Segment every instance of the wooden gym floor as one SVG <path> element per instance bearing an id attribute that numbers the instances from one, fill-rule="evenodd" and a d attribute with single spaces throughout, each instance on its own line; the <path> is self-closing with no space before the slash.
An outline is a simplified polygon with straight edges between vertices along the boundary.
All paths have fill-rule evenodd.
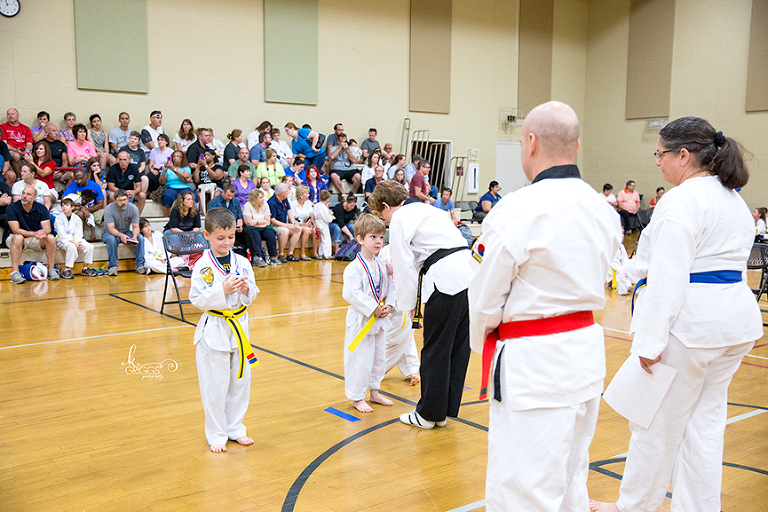
<path id="1" fill-rule="evenodd" d="M 395 368 L 387 376 L 381 388 L 396 402 L 392 407 L 375 406 L 372 414 L 358 414 L 344 397 L 342 353 L 346 306 L 341 296 L 343 263 L 311 261 L 255 270 L 261 293 L 249 310 L 251 341 L 261 365 L 253 369 L 251 401 L 245 422 L 256 444 L 247 448 L 229 442 L 227 454 L 212 454 L 206 445 L 192 339 L 199 312 L 192 305 L 185 305 L 186 323 L 180 320 L 178 307 L 167 307 L 165 316 L 159 315 L 164 277 L 123 272 L 117 277 L 84 278 L 19 285 L 0 283 L 0 446 L 0 511 L 273 511 L 483 511 L 487 439 L 488 405 L 477 401 L 480 376 L 480 356 L 472 354 L 460 418 L 441 430 L 425 431 L 400 425 L 397 416 L 412 409 L 419 396 L 419 387 L 409 387 Z M 768 342 L 764 337 L 744 361 L 731 384 L 724 456 L 723 511 L 764 511 L 768 506 L 768 412 Z M 602 500 L 616 499 L 629 437 L 627 422 L 602 402 L 597 431 L 591 447 L 590 496 Z M 629 353 L 629 298 L 607 290 L 607 307 L 597 318 L 604 327 L 609 380 Z"/>

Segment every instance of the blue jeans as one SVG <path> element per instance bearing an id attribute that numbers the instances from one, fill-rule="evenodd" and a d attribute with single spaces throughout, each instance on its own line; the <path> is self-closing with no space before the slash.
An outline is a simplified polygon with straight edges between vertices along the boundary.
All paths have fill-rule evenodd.
<path id="1" fill-rule="evenodd" d="M 305 158 L 305 167 L 304 165 L 305 174 L 309 167 L 314 164 L 318 170 L 319 174 L 326 159 L 326 155 L 324 151 L 322 154 L 319 154 L 314 157 L 310 158 Z"/>
<path id="2" fill-rule="evenodd" d="M 329 224 L 329 228 L 333 242 L 334 243 L 340 243 L 342 239 L 342 231 L 340 226 L 337 223 L 333 222 Z M 349 222 L 346 226 L 352 235 L 353 240 L 354 238 L 354 233 L 353 222 Z"/>
<path id="3" fill-rule="evenodd" d="M 102 235 L 102 241 L 106 244 L 108 252 L 108 268 L 114 267 L 118 267 L 118 247 L 121 242 L 120 238 L 114 236 L 105 229 Z M 135 268 L 143 267 L 145 262 L 144 255 L 144 237 L 140 234 L 138 237 L 138 244 L 134 246 L 135 262 Z M 129 238 L 133 236 L 132 231 L 126 231 L 125 233 Z"/>

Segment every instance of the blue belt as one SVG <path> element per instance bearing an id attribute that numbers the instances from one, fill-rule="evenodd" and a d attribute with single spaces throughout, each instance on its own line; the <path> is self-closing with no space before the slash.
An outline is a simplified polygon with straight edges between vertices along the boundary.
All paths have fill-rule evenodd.
<path id="1" fill-rule="evenodd" d="M 742 271 L 726 270 L 719 270 L 717 271 L 699 272 L 690 274 L 690 283 L 723 284 L 728 284 L 740 282 L 742 281 Z M 633 315 L 634 309 L 635 297 L 637 292 L 641 287 L 645 286 L 647 282 L 647 278 L 643 278 L 638 281 L 634 289 L 631 304 L 631 311 Z"/>

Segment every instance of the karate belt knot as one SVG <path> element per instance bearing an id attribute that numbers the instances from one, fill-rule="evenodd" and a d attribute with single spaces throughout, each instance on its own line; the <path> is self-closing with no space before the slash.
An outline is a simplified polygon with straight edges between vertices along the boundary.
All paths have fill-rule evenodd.
<path id="1" fill-rule="evenodd" d="M 734 270 L 718 270 L 716 271 L 711 271 L 691 273 L 689 277 L 689 283 L 720 284 L 730 284 L 737 283 L 742 281 L 742 272 Z M 631 312 L 633 315 L 636 295 L 638 290 L 647 285 L 647 278 L 642 278 L 637 283 L 633 292 L 631 304 Z"/>
<path id="2" fill-rule="evenodd" d="M 237 378 L 239 379 L 243 377 L 246 359 L 253 366 L 259 365 L 259 363 L 251 348 L 246 334 L 239 320 L 245 314 L 247 307 L 243 306 L 235 310 L 208 310 L 207 313 L 213 316 L 224 318 L 234 335 L 238 343 L 240 359 L 239 364 L 238 374 Z"/>
<path id="3" fill-rule="evenodd" d="M 574 313 L 538 319 L 517 321 L 502 323 L 486 337 L 483 349 L 482 360 L 482 374 L 480 400 L 486 399 L 488 395 L 488 380 L 496 345 L 499 340 L 504 340 L 532 336 L 540 336 L 572 331 L 591 326 L 595 323 L 592 311 L 583 311 Z M 504 347 L 502 347 L 497 363 L 497 367 L 494 376 L 494 398 L 501 403 L 501 379 L 499 366 Z"/>

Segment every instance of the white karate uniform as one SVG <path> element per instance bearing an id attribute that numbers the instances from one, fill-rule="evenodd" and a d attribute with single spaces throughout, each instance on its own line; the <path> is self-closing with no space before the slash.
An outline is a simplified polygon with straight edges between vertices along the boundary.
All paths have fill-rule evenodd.
<path id="1" fill-rule="evenodd" d="M 329 224 L 333 221 L 333 217 L 329 208 L 323 202 L 318 202 L 313 207 L 313 211 L 316 225 L 320 232 L 321 237 L 319 242 L 318 255 L 328 258 L 332 257 L 331 248 L 331 237 L 329 228 Z"/>
<path id="2" fill-rule="evenodd" d="M 390 313 L 383 321 L 384 325 L 386 345 L 386 363 L 385 368 L 388 373 L 396 364 L 405 378 L 418 373 L 419 369 L 418 351 L 415 342 L 411 319 L 409 313 L 393 308 Z M 379 252 L 379 258 L 385 262 L 390 260 L 390 246 L 386 246 Z M 396 296 L 396 285 L 394 279 L 390 284 L 389 292 L 390 296 Z"/>
<path id="3" fill-rule="evenodd" d="M 189 298 L 192 303 L 204 312 L 198 323 L 195 333 L 196 359 L 201 395 L 205 416 L 205 433 L 209 444 L 225 444 L 228 438 L 233 440 L 246 435 L 246 428 L 243 424 L 243 419 L 248 407 L 250 390 L 250 364 L 245 360 L 243 378 L 237 379 L 240 361 L 238 342 L 224 318 L 208 315 L 207 310 L 234 310 L 252 303 L 259 291 L 255 283 L 253 271 L 247 259 L 234 253 L 230 252 L 231 274 L 248 276 L 249 294 L 237 293 L 225 295 L 223 291 L 223 282 L 226 275 L 218 266 L 211 251 L 207 250 L 195 264 L 191 279 Z M 248 311 L 239 320 L 250 341 Z"/>
<path id="4" fill-rule="evenodd" d="M 605 373 L 604 340 L 602 326 L 596 324 L 577 330 L 549 335 L 521 337 L 497 343 L 490 383 L 497 365 L 501 365 L 501 403 L 490 393 L 489 452 L 486 485 L 486 507 L 488 511 L 564 511 L 587 510 L 588 448 L 594 432 Z M 604 279 L 621 240 L 620 217 L 585 181 L 571 177 L 551 177 L 536 182 L 501 199 L 484 220 L 482 233 L 472 251 L 481 262 L 469 289 L 470 318 L 471 348 L 481 354 L 486 336 L 502 323 L 545 318 L 583 311 L 603 310 L 605 303 Z M 560 166 L 544 172 L 555 173 Z"/>
<path id="5" fill-rule="evenodd" d="M 152 240 L 144 236 L 145 266 L 157 273 L 164 274 L 168 271 L 165 261 L 165 254 L 163 242 L 163 234 L 154 230 L 152 233 Z M 172 269 L 184 265 L 184 261 L 182 257 L 178 256 L 171 256 L 170 261 Z"/>
<path id="6" fill-rule="evenodd" d="M 354 351 L 349 350 L 349 346 L 373 314 L 379 304 L 370 285 L 369 277 L 361 260 L 357 257 L 344 269 L 342 296 L 350 305 L 347 311 L 344 349 L 345 395 L 353 401 L 363 400 L 368 389 L 378 389 L 385 374 L 385 356 L 386 352 L 384 323 L 385 319 L 376 319 L 373 325 Z M 380 297 L 382 301 L 388 297 L 390 280 L 384 262 L 377 258 L 375 263 L 367 262 L 371 277 L 375 286 L 380 286 Z"/>
<path id="7" fill-rule="evenodd" d="M 72 213 L 68 219 L 63 213 L 56 217 L 54 225 L 56 232 L 56 242 L 57 246 L 65 251 L 65 267 L 70 269 L 74 266 L 79 251 L 76 244 L 79 242 L 82 246 L 83 260 L 85 264 L 89 264 L 93 263 L 93 256 L 94 246 L 83 238 L 83 228 L 82 221 L 78 216 Z"/>
<path id="8" fill-rule="evenodd" d="M 611 263 L 611 271 L 609 272 L 608 281 L 613 281 L 613 272 L 616 272 L 617 293 L 620 295 L 627 295 L 632 289 L 632 284 L 623 267 L 629 259 L 626 249 L 622 242 Z"/>
<path id="9" fill-rule="evenodd" d="M 760 218 L 758 218 L 755 224 L 755 235 L 764 238 L 766 233 L 766 223 Z"/>
<path id="10" fill-rule="evenodd" d="M 661 362 L 679 370 L 648 430 L 630 422 L 632 436 L 617 506 L 624 512 L 655 510 L 661 505 L 671 480 L 673 484 L 672 511 L 719 512 L 722 469 L 722 449 L 727 410 L 727 388 L 744 355 L 763 334 L 761 313 L 745 278 L 739 283 L 721 284 L 689 283 L 691 273 L 721 270 L 740 270 L 744 276 L 754 236 L 754 221 L 740 194 L 723 187 L 715 175 L 689 179 L 667 193 L 656 208 L 651 222 L 643 231 L 636 256 L 625 265 L 628 276 L 634 281 L 647 277 L 647 286 L 638 291 L 631 331 L 635 334 L 631 350 L 633 355 L 654 359 L 661 354 Z"/>

